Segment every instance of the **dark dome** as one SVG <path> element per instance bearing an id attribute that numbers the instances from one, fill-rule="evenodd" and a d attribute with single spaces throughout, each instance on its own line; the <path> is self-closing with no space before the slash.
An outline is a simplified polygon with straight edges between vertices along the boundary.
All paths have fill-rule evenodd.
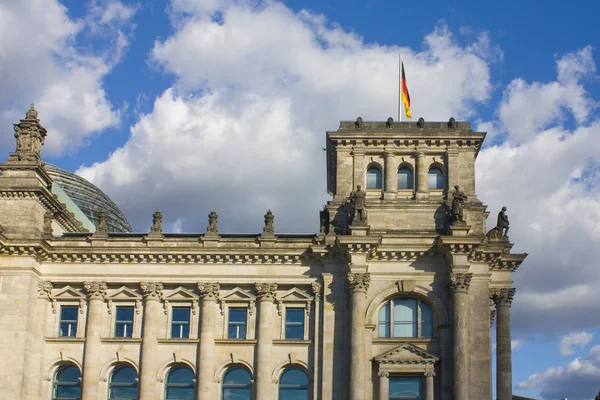
<path id="1" fill-rule="evenodd" d="M 46 164 L 45 168 L 50 176 L 63 190 L 68 196 L 93 223 L 96 227 L 98 224 L 98 212 L 105 211 L 107 215 L 107 228 L 109 232 L 130 232 L 133 230 L 124 215 L 118 207 L 109 197 L 93 184 L 81 177 L 70 172 L 50 164 Z"/>

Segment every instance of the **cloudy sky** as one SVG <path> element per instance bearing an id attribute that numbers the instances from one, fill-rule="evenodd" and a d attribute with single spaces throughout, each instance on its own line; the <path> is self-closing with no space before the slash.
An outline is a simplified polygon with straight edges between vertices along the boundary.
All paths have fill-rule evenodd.
<path id="1" fill-rule="evenodd" d="M 221 232 L 260 232 L 265 211 L 273 210 L 278 232 L 315 232 L 318 228 L 318 211 L 328 199 L 325 189 L 324 131 L 337 129 L 340 120 L 384 120 L 397 111 L 397 56 L 403 54 L 415 117 L 445 121 L 452 117 L 471 121 L 477 129 L 488 132 L 487 143 L 477 159 L 477 193 L 494 214 L 503 204 L 508 207 L 514 251 L 531 253 L 515 277 L 517 295 L 513 306 L 514 392 L 548 399 L 591 400 L 600 389 L 600 110 L 599 52 L 598 0 L 579 0 L 576 7 L 558 1 L 532 2 L 508 0 L 492 5 L 476 0 L 402 2 L 386 0 L 183 0 L 159 1 L 1 0 L 0 5 L 0 152 L 14 150 L 12 127 L 33 100 L 49 133 L 43 154 L 46 160 L 82 175 L 102 188 L 120 205 L 136 231 L 149 231 L 152 212 L 160 207 L 169 231 L 205 231 L 209 211 L 217 209 Z"/>

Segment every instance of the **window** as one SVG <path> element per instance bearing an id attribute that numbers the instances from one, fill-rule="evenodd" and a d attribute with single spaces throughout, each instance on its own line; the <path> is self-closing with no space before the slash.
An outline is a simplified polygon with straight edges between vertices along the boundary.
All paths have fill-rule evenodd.
<path id="1" fill-rule="evenodd" d="M 304 320 L 305 312 L 303 308 L 286 308 L 285 313 L 285 338 L 289 340 L 290 339 L 304 339 Z"/>
<path id="2" fill-rule="evenodd" d="M 288 368 L 282 375 L 279 382 L 279 400 L 309 400 L 308 391 L 308 378 L 305 372 L 298 368 Z"/>
<path id="3" fill-rule="evenodd" d="M 244 368 L 238 367 L 233 367 L 227 371 L 224 377 L 222 387 L 222 400 L 251 400 L 251 393 L 252 389 L 250 375 Z"/>
<path id="4" fill-rule="evenodd" d="M 432 337 L 433 333 L 433 320 L 431 308 L 425 303 L 420 300 L 412 298 L 396 298 L 386 302 L 379 310 L 378 333 L 378 337 Z"/>
<path id="5" fill-rule="evenodd" d="M 109 400 L 137 400 L 138 396 L 138 378 L 136 370 L 130 366 L 122 366 L 116 368 L 111 375 L 109 386 Z"/>
<path id="6" fill-rule="evenodd" d="M 168 400 L 194 400 L 194 375 L 192 370 L 187 367 L 181 366 L 176 366 L 170 370 L 166 380 L 165 399 Z"/>
<path id="7" fill-rule="evenodd" d="M 66 365 L 59 368 L 55 374 L 53 386 L 53 400 L 77 400 L 81 398 L 81 374 L 78 368 L 73 365 Z"/>
<path id="8" fill-rule="evenodd" d="M 414 181 L 413 174 L 411 169 L 407 167 L 402 167 L 398 169 L 397 182 L 397 186 L 399 190 L 406 189 L 414 189 Z"/>
<path id="9" fill-rule="evenodd" d="M 61 306 L 60 322 L 59 331 L 59 336 L 66 337 L 76 337 L 77 326 L 78 312 L 79 306 Z"/>
<path id="10" fill-rule="evenodd" d="M 431 168 L 430 169 L 428 175 L 428 188 L 431 189 L 443 189 L 444 187 L 444 176 L 442 171 L 439 167 L 435 166 Z"/>
<path id="11" fill-rule="evenodd" d="M 172 321 L 171 338 L 189 338 L 190 322 L 190 307 L 174 307 L 172 310 Z"/>
<path id="12" fill-rule="evenodd" d="M 233 339 L 246 339 L 247 312 L 247 308 L 230 308 L 229 311 L 228 336 L 228 338 Z"/>
<path id="13" fill-rule="evenodd" d="M 367 181 L 366 188 L 369 189 L 381 189 L 382 187 L 382 176 L 381 171 L 379 168 L 375 167 L 370 167 L 367 171 Z"/>
<path id="14" fill-rule="evenodd" d="M 133 331 L 134 307 L 117 307 L 116 310 L 115 336 L 116 337 L 131 338 Z"/>
<path id="15" fill-rule="evenodd" d="M 422 400 L 422 389 L 421 378 L 417 377 L 406 377 L 390 376 L 389 381 L 389 400 Z"/>

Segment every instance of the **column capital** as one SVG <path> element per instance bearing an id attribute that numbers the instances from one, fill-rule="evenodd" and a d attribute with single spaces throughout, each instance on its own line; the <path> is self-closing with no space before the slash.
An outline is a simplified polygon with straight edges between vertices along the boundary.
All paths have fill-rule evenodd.
<path id="1" fill-rule="evenodd" d="M 391 150 L 384 150 L 384 156 L 387 157 L 394 157 L 396 155 L 395 151 Z"/>
<path id="2" fill-rule="evenodd" d="M 276 296 L 276 292 L 278 285 L 275 283 L 255 283 L 255 287 L 257 292 L 257 297 L 261 300 L 268 300 L 272 302 Z"/>
<path id="3" fill-rule="evenodd" d="M 348 272 L 347 278 L 348 284 L 351 292 L 363 292 L 366 294 L 369 288 L 370 284 L 370 273 L 354 273 Z"/>
<path id="4" fill-rule="evenodd" d="M 451 273 L 449 277 L 449 281 L 448 283 L 453 293 L 461 292 L 465 293 L 468 291 L 472 277 L 473 273 Z"/>
<path id="5" fill-rule="evenodd" d="M 162 292 L 163 288 L 163 284 L 158 282 L 141 282 L 140 285 L 142 292 L 144 300 L 148 301 L 151 300 L 161 301 L 163 297 L 163 293 Z"/>
<path id="6" fill-rule="evenodd" d="M 99 282 L 95 281 L 93 282 L 84 282 L 84 287 L 87 296 L 89 300 L 100 300 L 104 301 L 106 294 L 107 286 L 105 282 Z"/>
<path id="7" fill-rule="evenodd" d="M 380 377 L 387 378 L 389 378 L 389 372 L 387 371 L 379 371 L 377 375 Z"/>
<path id="8" fill-rule="evenodd" d="M 321 284 L 316 282 L 313 282 L 311 285 L 313 293 L 315 298 L 315 302 L 319 302 L 320 300 Z"/>
<path id="9" fill-rule="evenodd" d="M 506 305 L 510 307 L 515 293 L 515 288 L 500 288 L 496 289 L 490 289 L 490 299 L 494 302 L 496 306 L 501 306 Z"/>
<path id="10" fill-rule="evenodd" d="M 435 372 L 432 370 L 427 370 L 426 372 L 425 370 L 424 376 L 430 378 L 431 378 L 436 376 Z"/>
<path id="11" fill-rule="evenodd" d="M 199 291 L 200 297 L 203 300 L 211 300 L 215 301 L 218 300 L 220 287 L 219 283 L 214 283 L 198 282 L 197 287 Z"/>

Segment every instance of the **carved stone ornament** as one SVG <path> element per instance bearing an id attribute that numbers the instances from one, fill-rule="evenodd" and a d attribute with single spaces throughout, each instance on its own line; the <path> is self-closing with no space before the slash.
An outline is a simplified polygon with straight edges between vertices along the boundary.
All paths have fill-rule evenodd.
<path id="1" fill-rule="evenodd" d="M 86 292 L 88 299 L 92 300 L 93 299 L 98 299 L 105 300 L 107 288 L 107 284 L 104 282 L 100 282 L 94 281 L 96 282 L 84 282 L 84 288 Z"/>
<path id="2" fill-rule="evenodd" d="M 422 117 L 418 119 L 417 123 L 417 127 L 421 129 L 425 128 L 424 127 L 425 122 L 424 117 L 423 119 Z"/>
<path id="3" fill-rule="evenodd" d="M 11 155 L 7 163 L 29 162 L 34 161 L 41 162 L 40 152 L 48 132 L 42 127 L 38 119 L 38 113 L 33 104 L 32 104 L 26 114 L 25 119 L 21 119 L 19 123 L 14 125 L 14 129 L 16 141 L 16 152 Z"/>
<path id="4" fill-rule="evenodd" d="M 53 212 L 48 211 L 44 213 L 43 234 L 45 236 L 53 236 L 53 232 L 52 223 L 54 216 Z"/>
<path id="5" fill-rule="evenodd" d="M 435 377 L 436 375 L 434 371 L 432 370 L 427 370 L 426 372 L 425 370 L 424 376 L 427 377 Z"/>
<path id="6" fill-rule="evenodd" d="M 207 235 L 214 235 L 214 236 L 218 235 L 218 216 L 215 210 L 212 210 L 208 217 L 209 224 L 207 228 Z"/>
<path id="7" fill-rule="evenodd" d="M 360 129 L 363 127 L 363 119 L 360 117 L 358 117 L 355 122 L 355 128 Z"/>
<path id="8" fill-rule="evenodd" d="M 140 287 L 142 290 L 143 298 L 146 300 L 163 300 L 163 295 L 162 291 L 163 289 L 163 284 L 156 282 L 141 282 Z"/>
<path id="9" fill-rule="evenodd" d="M 496 307 L 505 305 L 510 306 L 513 300 L 515 292 L 515 288 L 501 288 L 497 289 L 490 289 L 490 299 L 495 303 Z"/>
<path id="10" fill-rule="evenodd" d="M 43 296 L 49 300 L 51 300 L 51 295 L 53 287 L 52 283 L 48 281 L 42 281 L 38 282 L 38 293 Z"/>
<path id="11" fill-rule="evenodd" d="M 472 277 L 472 273 L 452 273 L 449 277 L 449 285 L 453 292 L 467 292 L 469 288 Z"/>
<path id="12" fill-rule="evenodd" d="M 410 293 L 415 291 L 416 284 L 416 280 L 401 280 L 397 281 L 397 283 L 398 288 L 399 292 L 406 292 Z"/>
<path id="13" fill-rule="evenodd" d="M 451 117 L 448 122 L 448 128 L 451 129 L 456 129 L 456 122 L 455 118 Z"/>
<path id="14" fill-rule="evenodd" d="M 488 232 L 486 236 L 493 239 L 503 239 L 508 240 L 508 236 L 507 236 L 509 229 L 510 224 L 508 218 L 506 214 L 507 207 L 504 206 L 498 214 L 497 221 L 497 225 Z"/>
<path id="15" fill-rule="evenodd" d="M 315 302 L 319 302 L 320 300 L 321 284 L 316 282 L 313 282 L 311 285 L 315 300 Z"/>
<path id="16" fill-rule="evenodd" d="M 275 283 L 255 283 L 255 287 L 257 292 L 257 297 L 260 299 L 270 300 L 273 301 L 276 296 L 276 292 L 278 285 Z"/>
<path id="17" fill-rule="evenodd" d="M 268 210 L 264 217 L 265 225 L 263 229 L 263 236 L 274 236 L 274 225 L 273 227 L 274 220 L 274 216 L 271 210 Z"/>
<path id="18" fill-rule="evenodd" d="M 377 375 L 380 377 L 389 378 L 389 372 L 387 371 L 379 371 Z"/>
<path id="19" fill-rule="evenodd" d="M 153 224 L 151 230 L 152 233 L 162 233 L 162 213 L 158 209 L 153 215 Z"/>
<path id="20" fill-rule="evenodd" d="M 367 292 L 369 288 L 370 284 L 370 273 L 348 273 L 347 278 L 348 283 L 349 287 L 352 292 Z"/>
<path id="21" fill-rule="evenodd" d="M 108 231 L 106 221 L 107 216 L 105 211 L 100 211 L 98 214 L 98 224 L 95 231 L 94 235 L 98 236 L 107 235 Z"/>
<path id="22" fill-rule="evenodd" d="M 219 298 L 219 294 L 220 286 L 218 283 L 208 283 L 198 282 L 197 286 L 200 296 L 200 298 L 209 300 L 213 300 L 215 301 Z"/>

